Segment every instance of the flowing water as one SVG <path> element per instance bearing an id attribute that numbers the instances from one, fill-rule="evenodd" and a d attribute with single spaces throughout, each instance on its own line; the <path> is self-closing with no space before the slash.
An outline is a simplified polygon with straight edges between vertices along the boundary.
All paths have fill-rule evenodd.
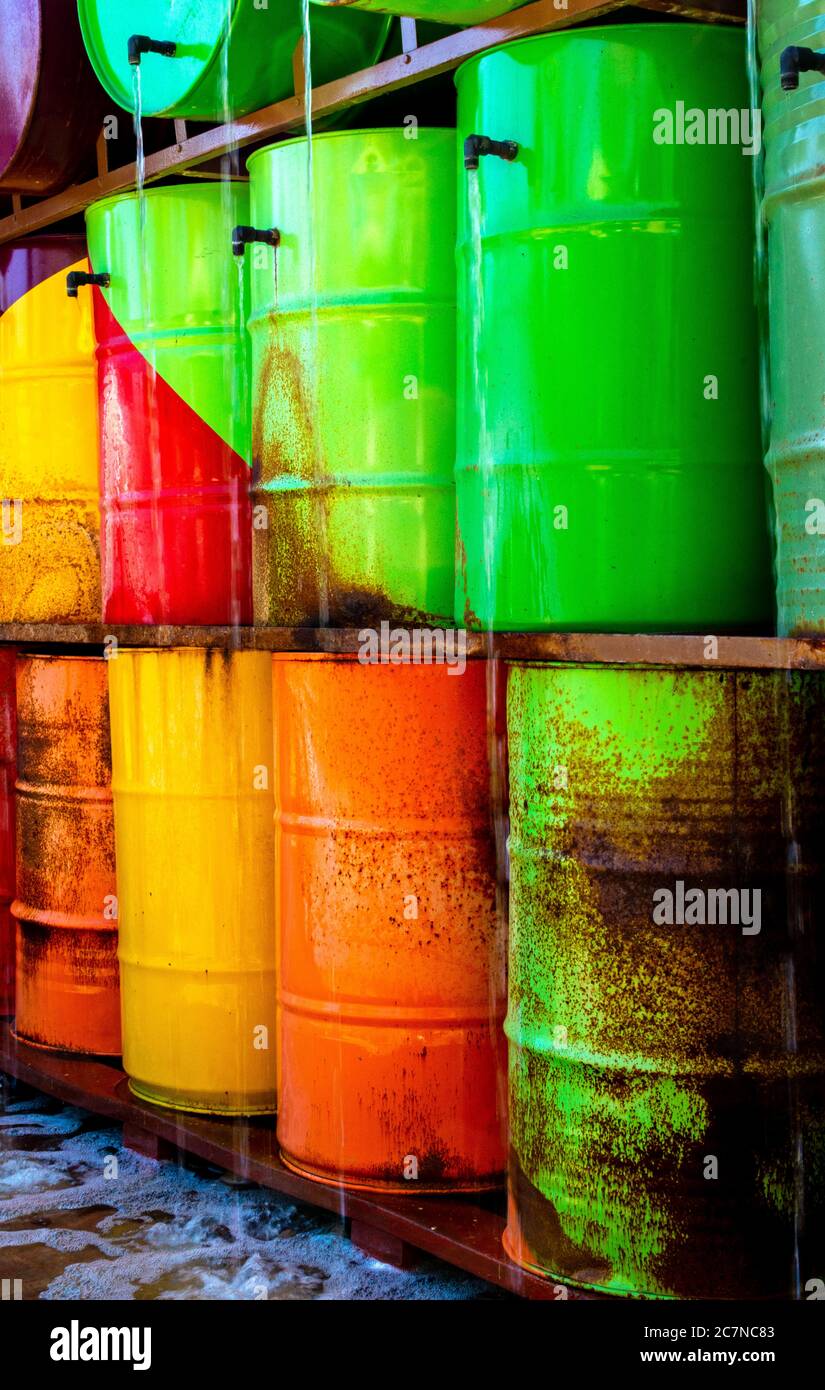
<path id="1" fill-rule="evenodd" d="M 319 367 L 318 303 L 315 222 L 315 192 L 312 102 L 312 68 L 311 9 L 310 0 L 301 0 L 304 74 L 304 101 L 306 144 L 306 220 L 309 317 L 308 355 L 306 391 L 311 420 L 317 423 L 320 407 L 318 387 Z M 326 627 L 329 621 L 329 577 L 326 558 L 328 554 L 325 493 L 323 487 L 323 461 L 315 452 L 313 459 L 313 490 L 315 527 L 318 533 L 317 553 L 323 557 L 318 577 L 319 595 L 319 624 Z M 323 432 L 319 427 L 313 430 L 313 438 L 322 438 Z"/>

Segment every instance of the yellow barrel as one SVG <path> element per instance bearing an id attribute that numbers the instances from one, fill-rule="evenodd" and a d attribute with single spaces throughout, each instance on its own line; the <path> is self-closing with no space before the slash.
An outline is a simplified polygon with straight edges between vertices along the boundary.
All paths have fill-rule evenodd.
<path id="1" fill-rule="evenodd" d="M 101 607 L 99 549 L 97 380 L 90 296 L 66 297 L 66 271 L 88 269 L 85 242 L 81 236 L 45 235 L 0 248 L 0 541 L 0 622 L 87 622 L 99 619 Z"/>
<path id="2" fill-rule="evenodd" d="M 118 883 L 124 1068 L 138 1097 L 177 1109 L 230 1115 L 273 1112 L 276 1104 L 275 965 L 271 656 L 255 652 L 230 653 L 201 649 L 121 650 L 108 662 Z"/>

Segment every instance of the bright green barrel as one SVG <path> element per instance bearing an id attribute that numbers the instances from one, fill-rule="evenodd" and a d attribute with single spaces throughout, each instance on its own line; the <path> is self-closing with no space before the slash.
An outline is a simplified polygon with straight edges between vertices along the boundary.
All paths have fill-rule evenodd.
<path id="1" fill-rule="evenodd" d="M 477 172 L 460 171 L 457 505 L 462 558 L 456 617 L 500 629 L 713 630 L 764 626 L 770 620 L 770 566 L 757 400 L 757 332 L 754 306 L 751 160 L 737 145 L 656 143 L 654 129 L 667 134 L 664 109 L 676 114 L 677 98 L 688 108 L 748 108 L 744 34 L 714 26 L 656 23 L 577 30 L 521 41 L 470 60 L 457 73 L 459 143 L 472 133 L 520 144 L 515 162 L 482 156 Z"/>
<path id="2" fill-rule="evenodd" d="M 264 6 L 252 0 L 78 0 L 80 22 L 88 54 L 100 81 L 113 100 L 128 110 L 135 108 L 134 67 L 128 63 L 127 48 L 129 38 L 136 34 L 177 45 L 174 57 L 151 52 L 141 55 L 140 72 L 142 114 L 217 120 L 249 112 L 293 93 L 293 54 L 302 34 L 301 0 L 268 0 Z M 313 11 L 311 26 L 311 61 L 313 82 L 316 86 L 367 66 L 378 60 L 387 32 L 386 21 L 376 16 Z"/>
<path id="3" fill-rule="evenodd" d="M 256 621 L 278 625 L 338 623 L 353 625 L 389 619 L 449 618 L 454 584 L 455 312 L 455 132 L 421 128 L 413 139 L 401 128 L 324 135 L 313 140 L 313 217 L 308 212 L 306 141 L 299 140 L 258 151 L 250 159 L 252 221 L 256 228 L 278 228 L 281 245 L 247 247 L 252 264 L 250 332 L 253 352 L 254 594 Z"/>
<path id="4" fill-rule="evenodd" d="M 759 7 L 759 40 L 765 126 L 765 181 L 764 214 L 768 232 L 770 345 L 772 416 L 767 464 L 773 490 L 776 519 L 776 568 L 778 627 L 780 634 L 825 633 L 825 311 L 825 76 L 817 72 L 801 72 L 796 90 L 783 91 L 780 84 L 780 53 L 790 45 L 825 50 L 825 2 L 818 0 L 801 5 L 794 0 L 763 0 Z"/>
<path id="5" fill-rule="evenodd" d="M 556 1278 L 617 1293 L 664 1297 L 802 1296 L 809 1279 L 821 1279 L 825 1169 L 825 1048 L 822 836 L 825 777 L 825 678 L 820 674 L 524 665 L 509 670 L 507 708 L 510 779 L 510 948 L 508 1015 L 511 1150 L 509 1222 L 504 1244 L 516 1260 Z"/>
<path id="6" fill-rule="evenodd" d="M 328 8 L 345 6 L 350 9 L 411 17 L 415 19 L 459 26 L 477 25 L 517 8 L 528 0 L 462 0 L 426 0 L 380 0 L 313 0 L 317 4 Z"/>

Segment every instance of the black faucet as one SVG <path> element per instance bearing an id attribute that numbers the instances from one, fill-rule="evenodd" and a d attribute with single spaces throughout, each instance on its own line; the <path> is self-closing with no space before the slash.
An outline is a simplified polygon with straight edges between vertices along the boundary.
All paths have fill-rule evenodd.
<path id="1" fill-rule="evenodd" d="M 232 248 L 234 256 L 242 256 L 246 245 L 250 243 L 262 243 L 277 247 L 280 242 L 280 233 L 277 228 L 267 229 L 259 229 L 246 225 L 239 225 L 232 228 Z"/>
<path id="2" fill-rule="evenodd" d="M 93 274 L 79 271 L 72 271 L 67 274 L 66 285 L 68 297 L 77 298 L 78 294 L 78 287 L 84 285 L 97 285 L 103 287 L 108 287 L 110 283 L 110 275 L 106 273 Z"/>

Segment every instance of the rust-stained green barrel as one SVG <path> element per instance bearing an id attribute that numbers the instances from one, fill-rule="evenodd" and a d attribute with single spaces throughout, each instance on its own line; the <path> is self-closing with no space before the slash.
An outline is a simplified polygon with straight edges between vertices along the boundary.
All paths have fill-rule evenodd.
<path id="1" fill-rule="evenodd" d="M 825 821 L 825 682 L 821 673 L 600 668 L 518 664 L 508 678 L 511 840 L 510 963 L 508 1013 L 511 1149 L 507 1250 L 520 1262 L 560 1280 L 617 1293 L 661 1297 L 804 1297 L 808 1280 L 821 1278 L 825 1168 L 825 1045 L 822 838 Z"/>
<path id="2" fill-rule="evenodd" d="M 251 245 L 251 336 L 253 356 L 253 580 L 255 622 L 276 625 L 362 624 L 387 619 L 450 618 L 454 583 L 455 319 L 455 132 L 420 128 L 415 139 L 401 127 L 322 135 L 313 140 L 314 216 L 308 214 L 306 141 L 298 140 L 261 150 L 250 158 L 252 223 L 259 229 L 278 229 L 280 245 Z"/>
<path id="3" fill-rule="evenodd" d="M 461 548 L 456 617 L 469 625 L 517 630 L 708 631 L 766 628 L 772 620 L 769 532 L 759 426 L 756 317 L 754 308 L 752 158 L 730 135 L 749 135 L 744 33 L 709 25 L 649 23 L 570 30 L 513 43 L 471 59 L 457 73 L 459 145 L 457 514 Z M 514 161 L 481 154 L 476 170 L 464 168 L 463 143 L 471 134 L 519 144 Z M 731 109 L 737 125 L 724 123 L 725 144 L 706 125 Z"/>
<path id="4" fill-rule="evenodd" d="M 89 58 L 102 85 L 113 100 L 128 110 L 134 110 L 136 66 L 129 62 L 129 38 L 140 35 L 175 47 L 173 54 L 152 51 L 140 53 L 139 69 L 142 115 L 185 117 L 209 121 L 228 119 L 290 96 L 294 90 L 293 55 L 302 35 L 301 0 L 78 0 L 80 23 Z M 380 16 L 364 14 L 343 15 L 333 11 L 313 11 L 311 26 L 311 57 L 313 84 L 317 86 L 377 62 L 387 35 L 387 21 Z"/>
<path id="5" fill-rule="evenodd" d="M 825 50 L 825 0 L 761 0 L 758 11 L 765 140 L 764 212 L 768 238 L 771 402 L 772 412 L 767 466 L 773 489 L 776 518 L 776 576 L 778 629 L 781 634 L 825 634 L 825 314 L 823 308 L 825 285 L 825 75 L 816 71 L 799 73 L 797 89 L 783 90 L 780 81 L 781 52 L 791 46 Z"/>

